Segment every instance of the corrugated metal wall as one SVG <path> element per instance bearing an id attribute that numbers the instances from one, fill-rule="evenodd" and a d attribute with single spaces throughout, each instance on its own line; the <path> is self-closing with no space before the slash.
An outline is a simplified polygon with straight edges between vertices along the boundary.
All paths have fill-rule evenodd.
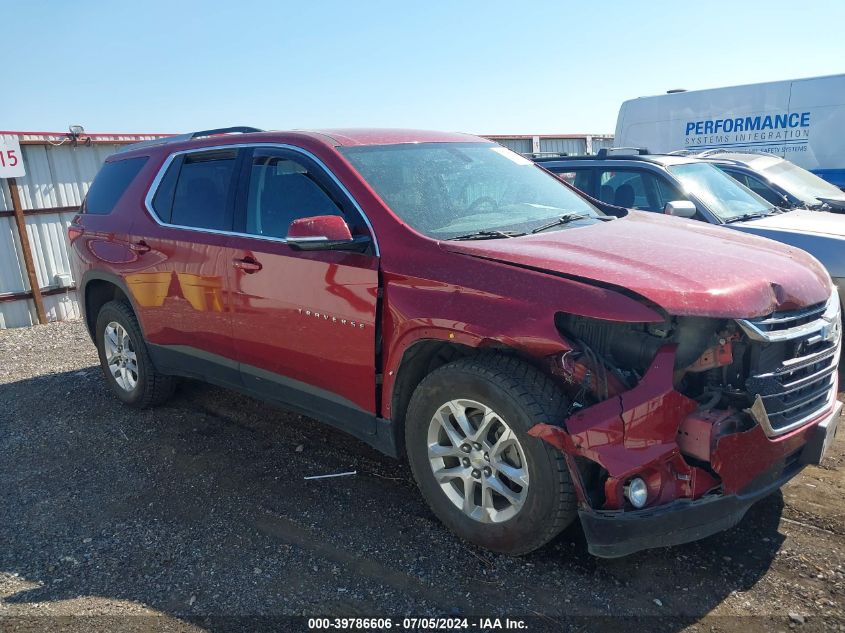
<path id="1" fill-rule="evenodd" d="M 597 153 L 601 149 L 614 147 L 614 141 L 613 137 L 606 138 L 602 137 L 592 137 L 592 149 L 593 153 Z"/>
<path id="2" fill-rule="evenodd" d="M 586 138 L 540 138 L 540 153 L 565 153 L 571 155 L 579 155 L 587 153 Z"/>
<path id="3" fill-rule="evenodd" d="M 581 155 L 591 153 L 596 154 L 600 149 L 613 146 L 613 136 L 604 134 L 584 134 L 582 135 L 546 135 L 524 136 L 490 135 L 486 137 L 512 150 L 525 155 L 532 154 L 540 155 L 549 154 Z"/>
<path id="4" fill-rule="evenodd" d="M 47 321 L 80 317 L 76 290 L 57 291 L 56 275 L 75 273 L 70 261 L 66 230 L 100 166 L 107 156 L 127 142 L 134 142 L 146 137 L 128 135 L 102 138 L 93 143 L 74 146 L 59 134 L 52 138 L 34 134 L 19 134 L 19 140 L 37 144 L 23 144 L 21 148 L 27 176 L 17 179 L 16 185 L 24 213 L 25 226 L 38 283 L 42 291 L 47 291 L 43 298 Z M 5 213 L 0 219 L 0 296 L 30 291 L 23 253 L 14 218 Z M 32 325 L 38 322 L 33 298 L 21 298 L 13 301 L 0 301 L 0 329 Z M 0 179 L 0 212 L 12 212 L 13 206 L 8 181 Z M 32 210 L 52 210 L 38 214 L 26 213 Z"/>
<path id="5" fill-rule="evenodd" d="M 527 154 L 532 152 L 532 139 L 528 138 L 516 138 L 512 139 L 496 139 L 497 142 L 503 146 L 515 152 L 523 154 Z"/>

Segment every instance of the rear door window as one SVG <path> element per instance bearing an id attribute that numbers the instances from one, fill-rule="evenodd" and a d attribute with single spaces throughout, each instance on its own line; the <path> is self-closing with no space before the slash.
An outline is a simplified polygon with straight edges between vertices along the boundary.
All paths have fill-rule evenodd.
<path id="1" fill-rule="evenodd" d="M 164 178 L 154 200 L 154 207 L 158 213 L 160 208 L 162 218 L 169 216 L 169 223 L 183 227 L 228 231 L 232 230 L 234 188 L 237 157 L 237 150 L 216 150 L 186 154 L 181 162 L 174 161 Z M 170 178 L 175 178 L 172 195 L 172 203 L 168 205 Z M 171 176 L 170 170 L 178 170 L 178 176 Z"/>
<path id="2" fill-rule="evenodd" d="M 105 163 L 96 176 L 88 192 L 82 211 L 89 214 L 104 215 L 111 212 L 146 162 L 148 157 L 129 158 Z"/>

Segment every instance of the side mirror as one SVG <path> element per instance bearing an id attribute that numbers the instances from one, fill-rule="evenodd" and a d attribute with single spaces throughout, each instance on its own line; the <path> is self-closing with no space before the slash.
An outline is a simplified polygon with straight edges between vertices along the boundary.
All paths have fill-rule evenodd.
<path id="1" fill-rule="evenodd" d="M 679 200 L 667 202 L 664 208 L 664 213 L 667 215 L 686 218 L 693 218 L 697 212 L 697 209 L 694 203 L 686 200 Z"/>
<path id="2" fill-rule="evenodd" d="M 347 250 L 361 252 L 367 249 L 371 241 L 370 236 L 362 235 L 353 237 L 347 223 L 341 216 L 331 215 L 324 215 L 296 219 L 290 223 L 286 240 L 287 244 L 292 248 L 298 250 Z"/>

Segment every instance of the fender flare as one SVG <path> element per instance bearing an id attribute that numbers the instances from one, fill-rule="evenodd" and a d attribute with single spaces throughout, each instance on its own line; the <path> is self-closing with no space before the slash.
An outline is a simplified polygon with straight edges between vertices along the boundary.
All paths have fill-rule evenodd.
<path id="1" fill-rule="evenodd" d="M 124 280 L 119 276 L 112 273 L 96 270 L 93 270 L 84 272 L 78 290 L 80 300 L 79 303 L 81 315 L 92 341 L 95 341 L 95 336 L 89 323 L 87 312 L 87 288 L 89 283 L 93 281 L 106 281 L 119 288 L 126 297 L 130 304 L 130 306 L 138 319 L 139 326 L 143 335 L 143 325 L 139 316 L 138 308 L 134 298 Z"/>

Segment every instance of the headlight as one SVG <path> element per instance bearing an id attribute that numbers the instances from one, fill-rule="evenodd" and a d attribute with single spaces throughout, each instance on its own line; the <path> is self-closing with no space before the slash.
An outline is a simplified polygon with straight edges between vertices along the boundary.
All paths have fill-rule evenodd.
<path id="1" fill-rule="evenodd" d="M 839 295 L 835 289 L 827 303 L 825 310 L 822 316 L 823 319 L 828 322 L 822 330 L 822 336 L 825 341 L 832 341 L 836 343 L 840 340 L 841 334 L 841 309 Z"/>

